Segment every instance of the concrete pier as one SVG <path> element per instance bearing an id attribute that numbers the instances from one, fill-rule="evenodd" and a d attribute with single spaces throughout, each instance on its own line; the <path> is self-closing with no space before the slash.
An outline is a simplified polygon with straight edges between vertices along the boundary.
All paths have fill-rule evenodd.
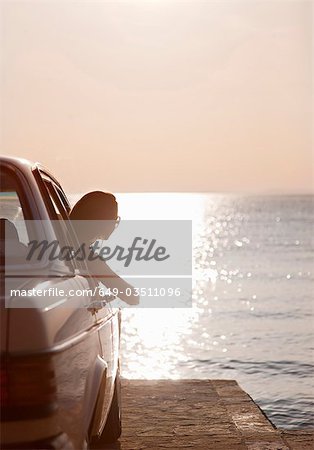
<path id="1" fill-rule="evenodd" d="M 275 428 L 246 392 L 241 389 L 235 380 L 181 380 L 175 381 L 169 380 L 147 381 L 123 380 L 122 386 L 123 414 L 123 433 L 119 444 L 109 448 L 119 448 L 123 450 L 160 449 L 235 450 L 286 450 L 290 449 L 297 450 L 314 449 L 313 432 L 301 432 L 282 431 Z"/>

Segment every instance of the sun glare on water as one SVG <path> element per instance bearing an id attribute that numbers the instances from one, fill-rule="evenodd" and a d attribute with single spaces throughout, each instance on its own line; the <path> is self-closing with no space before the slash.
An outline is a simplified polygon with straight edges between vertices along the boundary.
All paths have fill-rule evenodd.
<path id="1" fill-rule="evenodd" d="M 136 379 L 141 378 L 150 379 L 167 378 L 176 379 L 180 377 L 176 370 L 175 365 L 182 363 L 186 360 L 185 350 L 182 344 L 182 336 L 184 335 L 188 339 L 192 322 L 196 319 L 197 313 L 194 309 L 154 309 L 123 310 L 122 322 L 126 324 L 124 327 L 128 331 L 122 333 L 122 344 L 125 349 L 124 353 L 128 359 L 126 368 L 123 372 L 124 377 Z"/>
<path id="2" fill-rule="evenodd" d="M 187 343 L 195 344 L 192 334 L 193 328 L 205 306 L 196 301 L 197 294 L 190 308 L 139 308 L 123 310 L 122 321 L 122 340 L 121 344 L 126 360 L 122 362 L 122 374 L 127 378 L 139 379 L 180 378 L 178 368 L 188 360 L 189 356 L 186 351 Z M 201 194 L 151 194 L 136 194 L 136 201 L 134 201 L 134 194 L 118 194 L 117 198 L 119 205 L 119 213 L 123 219 L 140 220 L 192 220 L 193 238 L 194 245 L 198 242 L 198 236 L 202 236 L 204 224 L 203 216 L 205 203 L 209 199 Z M 201 267 L 196 266 L 193 270 L 193 288 L 202 284 L 202 280 L 208 284 L 209 279 L 213 285 L 217 276 L 215 268 L 207 268 L 201 271 Z M 214 198 L 212 202 L 217 203 L 220 199 Z"/>

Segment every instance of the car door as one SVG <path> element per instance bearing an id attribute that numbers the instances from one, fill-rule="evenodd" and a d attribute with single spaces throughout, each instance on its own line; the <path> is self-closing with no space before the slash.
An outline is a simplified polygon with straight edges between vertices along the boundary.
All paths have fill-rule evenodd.
<path id="1" fill-rule="evenodd" d="M 106 365 L 106 383 L 101 383 L 104 388 L 100 393 L 102 406 L 101 416 L 97 418 L 94 432 L 99 431 L 104 427 L 107 416 L 110 406 L 110 402 L 113 394 L 115 374 L 117 369 L 118 350 L 118 346 L 117 342 L 118 338 L 117 333 L 117 318 L 109 304 L 102 302 L 102 307 L 82 309 L 75 314 L 80 314 L 83 323 L 87 315 L 93 318 L 97 327 L 98 339 L 99 347 L 98 351 L 100 356 Z M 64 227 L 70 226 L 68 221 L 70 206 L 65 194 L 59 184 L 47 174 L 42 174 L 43 183 L 46 189 L 51 203 L 50 207 L 54 209 L 55 213 L 59 220 L 64 221 Z M 74 262 L 74 268 L 76 275 L 73 281 L 77 284 L 77 289 L 82 289 L 86 288 L 86 278 L 80 275 L 81 269 L 85 275 L 87 271 L 87 266 L 83 263 L 79 266 Z M 84 297 L 86 304 L 103 300 L 96 295 Z M 89 276 L 88 283 L 93 292 L 97 292 L 97 286 L 98 282 Z M 72 229 L 69 234 L 73 233 Z"/>

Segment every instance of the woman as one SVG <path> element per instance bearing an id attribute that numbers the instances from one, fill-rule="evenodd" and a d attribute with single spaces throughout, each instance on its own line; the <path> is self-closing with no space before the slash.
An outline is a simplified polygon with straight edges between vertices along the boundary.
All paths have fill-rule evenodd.
<path id="1" fill-rule="evenodd" d="M 94 191 L 83 196 L 75 205 L 70 213 L 70 217 L 79 240 L 80 244 L 84 243 L 91 248 L 92 244 L 98 239 L 107 240 L 119 223 L 120 219 L 118 215 L 118 205 L 115 197 L 113 194 L 100 191 Z M 132 286 L 112 271 L 105 261 L 98 257 L 94 259 L 86 261 L 90 273 L 104 279 L 103 283 L 109 290 L 118 289 L 120 299 L 131 305 L 137 305 L 139 302 L 139 297 Z"/>

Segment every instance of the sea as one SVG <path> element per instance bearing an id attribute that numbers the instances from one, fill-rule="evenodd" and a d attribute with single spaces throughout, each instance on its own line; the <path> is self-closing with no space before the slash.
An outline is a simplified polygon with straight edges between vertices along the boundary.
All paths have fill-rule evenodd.
<path id="1" fill-rule="evenodd" d="M 276 426 L 289 429 L 314 427 L 314 212 L 314 195 L 286 195 L 250 196 L 227 194 L 130 193 L 117 195 L 120 217 L 124 219 L 180 220 L 190 219 L 193 225 L 193 294 L 191 308 L 131 308 L 122 310 L 121 368 L 123 377 L 134 379 L 186 379 L 235 379 L 240 385 L 257 403 Z"/>

